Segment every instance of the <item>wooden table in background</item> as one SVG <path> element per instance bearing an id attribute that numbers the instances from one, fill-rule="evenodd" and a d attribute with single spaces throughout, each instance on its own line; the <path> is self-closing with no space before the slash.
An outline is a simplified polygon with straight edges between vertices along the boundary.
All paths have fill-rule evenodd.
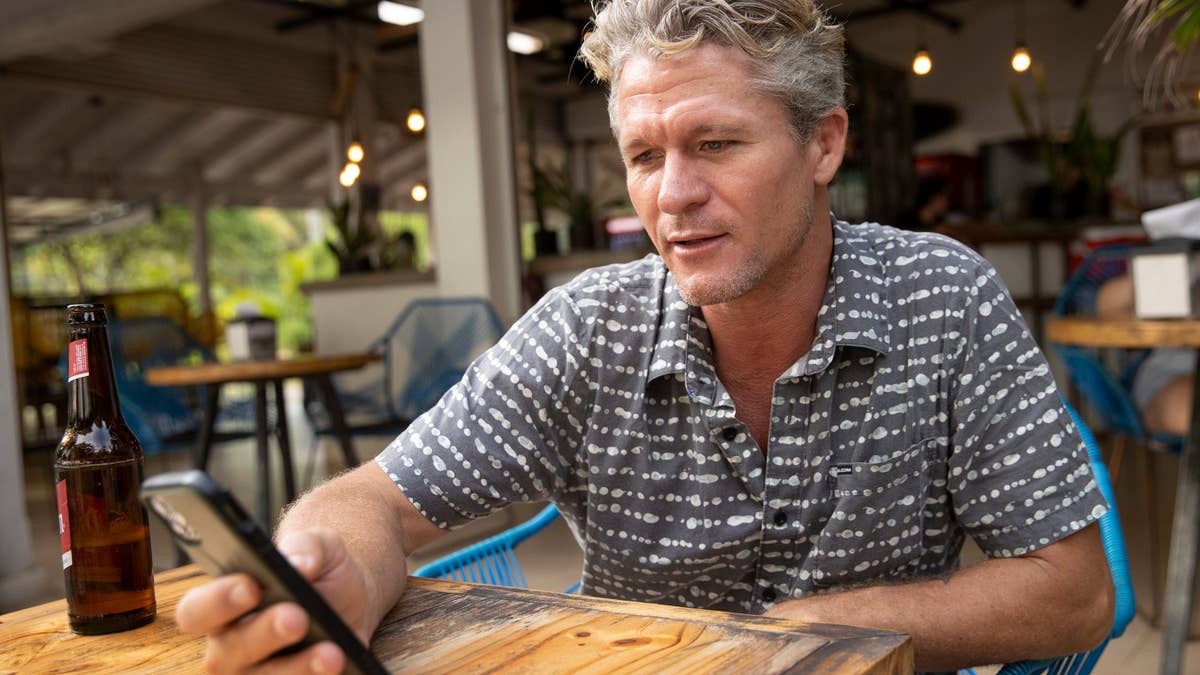
<path id="1" fill-rule="evenodd" d="M 1162 671 L 1163 675 L 1178 675 L 1182 670 L 1183 650 L 1189 630 L 1198 550 L 1200 546 L 1200 357 L 1194 375 L 1191 429 L 1182 455 L 1175 502 L 1166 591 Z M 1160 347 L 1180 347 L 1200 350 L 1200 320 L 1185 319 L 1165 320 L 1109 319 L 1071 317 L 1054 319 L 1047 325 L 1047 338 L 1053 343 L 1086 347 L 1144 349 Z"/>
<path id="2" fill-rule="evenodd" d="M 913 672 L 913 652 L 908 636 L 887 631 L 791 621 L 746 615 L 426 579 L 410 578 L 410 588 L 373 637 L 371 649 L 390 671 L 422 673 L 503 672 L 777 673 L 784 672 L 897 674 Z M 203 672 L 204 639 L 180 634 L 173 621 L 175 605 L 184 591 L 208 578 L 195 567 L 187 566 L 157 575 L 158 616 L 152 624 L 130 631 L 102 636 L 76 636 L 69 629 L 64 601 L 58 601 L 0 616 L 0 672 L 177 673 Z"/>
<path id="3" fill-rule="evenodd" d="M 207 385 L 203 422 L 197 444 L 195 466 L 202 471 L 207 469 L 221 386 L 235 382 L 247 382 L 255 385 L 256 430 L 259 472 L 259 518 L 267 528 L 271 528 L 268 429 L 266 396 L 268 385 L 272 385 L 276 412 L 275 432 L 280 450 L 286 497 L 289 502 L 295 498 L 295 485 L 282 384 L 285 379 L 300 377 L 311 382 L 320 396 L 341 446 L 347 467 L 357 466 L 358 462 L 340 403 L 330 377 L 332 373 L 357 369 L 377 360 L 378 356 L 371 354 L 350 354 L 346 355 L 312 356 L 264 361 L 247 361 L 148 368 L 145 374 L 146 382 L 156 386 L 188 386 Z"/>

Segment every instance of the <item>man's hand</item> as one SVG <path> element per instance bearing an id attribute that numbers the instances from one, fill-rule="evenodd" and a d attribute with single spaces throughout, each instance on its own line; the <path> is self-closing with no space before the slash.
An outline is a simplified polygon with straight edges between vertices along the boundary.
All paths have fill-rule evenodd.
<path id="1" fill-rule="evenodd" d="M 276 531 L 276 545 L 293 566 L 305 577 L 365 644 L 403 591 L 407 576 L 406 556 L 444 533 L 424 518 L 376 463 L 370 462 L 309 492 L 290 507 Z M 297 653 L 264 661 L 283 647 L 297 643 L 307 633 L 309 616 L 295 603 L 283 602 L 246 616 L 261 601 L 261 588 L 248 576 L 243 574 L 223 576 L 188 592 L 179 603 L 175 618 L 182 632 L 208 636 L 205 666 L 211 672 L 298 672 L 331 673 L 342 671 L 346 658 L 335 645 L 324 641 Z"/>
<path id="2" fill-rule="evenodd" d="M 205 664 L 209 672 L 238 672 L 258 668 L 264 671 L 328 673 L 341 672 L 346 660 L 340 649 L 331 642 L 321 642 L 297 653 L 263 663 L 267 658 L 281 649 L 297 642 L 307 633 L 309 618 L 299 605 L 289 602 L 279 603 L 244 617 L 261 600 L 261 590 L 255 581 L 243 574 L 225 576 L 191 590 L 183 596 L 176 611 L 176 620 L 182 632 L 208 636 Z M 306 578 L 363 642 L 367 644 L 375 626 L 365 624 L 365 610 L 368 591 L 363 571 L 348 553 L 342 539 L 332 530 L 321 528 L 290 533 L 280 540 L 278 547 L 291 564 Z"/>

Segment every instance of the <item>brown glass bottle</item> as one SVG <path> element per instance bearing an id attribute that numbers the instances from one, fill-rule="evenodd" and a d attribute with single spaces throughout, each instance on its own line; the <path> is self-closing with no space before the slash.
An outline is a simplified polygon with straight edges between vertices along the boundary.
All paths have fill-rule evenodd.
<path id="1" fill-rule="evenodd" d="M 156 612 L 150 542 L 146 511 L 137 498 L 144 471 L 141 446 L 121 414 L 107 334 L 107 318 L 103 305 L 70 305 L 67 310 L 68 333 L 68 423 L 55 458 L 54 474 L 63 554 L 62 559 L 71 629 L 79 634 L 103 634 L 129 629 L 151 622 Z"/>

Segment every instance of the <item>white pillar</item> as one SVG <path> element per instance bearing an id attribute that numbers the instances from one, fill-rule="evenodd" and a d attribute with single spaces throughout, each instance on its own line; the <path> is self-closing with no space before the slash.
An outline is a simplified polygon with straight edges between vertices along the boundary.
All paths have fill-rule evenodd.
<path id="1" fill-rule="evenodd" d="M 421 25 L 420 47 L 429 161 L 431 229 L 436 232 L 437 281 L 440 295 L 478 295 L 489 298 L 504 321 L 514 321 L 521 311 L 519 246 L 512 147 L 512 127 L 510 77 L 511 59 L 506 47 L 507 3 L 494 0 L 442 0 L 424 3 L 425 18 Z"/>
<path id="2" fill-rule="evenodd" d="M 2 165 L 3 158 L 0 150 L 0 514 L 4 514 L 5 532 L 3 544 L 0 548 L 0 613 L 24 607 L 31 591 L 38 591 L 43 587 L 41 570 L 33 565 L 29 518 L 26 512 L 23 461 L 15 371 L 10 310 L 10 286 L 7 206 Z M 52 523 L 43 523 L 43 527 L 51 527 Z"/>
<path id="3" fill-rule="evenodd" d="M 206 193 L 202 188 L 198 187 L 193 192 L 190 199 L 193 223 L 193 275 L 197 283 L 201 315 L 206 317 L 212 310 L 210 283 L 210 276 L 208 267 L 209 253 L 209 243 L 207 227 L 207 219 L 208 201 Z"/>

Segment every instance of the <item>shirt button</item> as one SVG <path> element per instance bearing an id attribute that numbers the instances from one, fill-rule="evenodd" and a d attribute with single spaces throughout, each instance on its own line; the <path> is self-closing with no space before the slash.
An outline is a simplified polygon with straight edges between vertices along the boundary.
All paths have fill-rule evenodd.
<path id="1" fill-rule="evenodd" d="M 730 442 L 734 441 L 738 433 L 737 429 L 733 427 L 728 427 L 723 430 L 722 435 L 725 441 Z"/>
<path id="2" fill-rule="evenodd" d="M 762 595 L 762 599 L 766 602 L 773 602 L 777 599 L 777 594 L 773 588 L 768 588 L 763 591 Z"/>
<path id="3" fill-rule="evenodd" d="M 775 512 L 773 520 L 776 526 L 783 526 L 787 522 L 787 518 L 786 514 L 783 510 L 779 510 Z"/>

